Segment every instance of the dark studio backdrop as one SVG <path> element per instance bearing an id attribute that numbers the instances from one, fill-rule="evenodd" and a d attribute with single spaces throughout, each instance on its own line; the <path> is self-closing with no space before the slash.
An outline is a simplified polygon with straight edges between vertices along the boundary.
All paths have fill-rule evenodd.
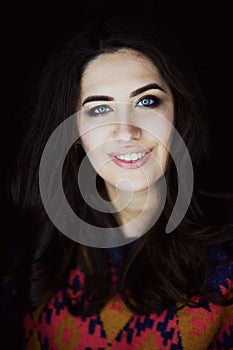
<path id="1" fill-rule="evenodd" d="M 151 17 L 158 12 L 167 25 L 182 42 L 188 53 L 199 79 L 206 98 L 209 118 L 209 126 L 212 137 L 213 160 L 206 164 L 207 176 L 202 180 L 210 186 L 217 189 L 232 190 L 233 171 L 231 166 L 233 145 L 231 124 L 233 117 L 232 109 L 233 97 L 231 85 L 232 62 L 230 58 L 230 52 L 232 48 L 232 41 L 233 23 L 230 19 L 230 6 L 223 2 L 187 1 L 150 0 L 138 2 L 124 0 L 106 1 L 48 1 L 32 0 L 28 2 L 9 3 L 8 8 L 2 11 L 2 15 L 8 23 L 3 34 L 6 39 L 7 67 L 7 112 L 4 117 L 4 133 L 7 139 L 2 148 L 2 176 L 7 178 L 7 173 L 15 160 L 15 152 L 20 145 L 21 139 L 26 126 L 24 118 L 24 110 L 34 93 L 38 76 L 41 69 L 54 50 L 72 34 L 86 18 L 106 15 L 113 13 L 137 13 Z M 7 229 L 3 230 L 2 250 L 21 239 L 21 234 L 14 218 L 14 214 L 11 207 L 7 203 L 3 189 L 3 206 L 2 210 L 3 220 Z M 10 309 L 9 313 L 5 311 L 4 315 L 1 319 L 1 328 L 10 342 L 17 342 L 18 319 L 14 317 L 14 311 L 11 310 L 10 302 L 7 298 L 9 304 L 5 303 L 5 309 Z M 7 349 L 18 349 L 13 344 Z"/>

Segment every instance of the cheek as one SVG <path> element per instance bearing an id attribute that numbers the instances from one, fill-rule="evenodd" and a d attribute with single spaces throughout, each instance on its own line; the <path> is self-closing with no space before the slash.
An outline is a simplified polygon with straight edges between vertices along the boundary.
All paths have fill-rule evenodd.
<path id="1" fill-rule="evenodd" d="M 95 169 L 97 173 L 99 173 L 106 163 L 106 152 L 104 151 L 105 143 L 104 135 L 103 134 L 93 130 L 93 131 L 87 133 L 81 137 L 83 147 L 86 153 L 89 160 Z"/>
<path id="2" fill-rule="evenodd" d="M 85 151 L 87 153 L 91 150 L 93 146 L 91 140 L 90 141 L 89 137 L 85 136 L 82 136 L 81 139 L 82 144 Z"/>
<path id="3" fill-rule="evenodd" d="M 87 153 L 91 151 L 92 152 L 96 152 L 96 150 L 100 149 L 102 145 L 104 140 L 104 136 L 102 132 L 97 128 L 93 130 L 85 133 L 81 136 L 82 143 L 84 148 L 86 152 Z"/>
<path id="4" fill-rule="evenodd" d="M 137 126 L 143 130 L 144 135 L 148 135 L 146 139 L 153 139 L 158 141 L 166 145 L 169 143 L 170 136 L 172 132 L 173 126 L 173 111 L 172 107 L 163 108 L 165 109 L 160 111 L 154 110 L 146 110 L 143 115 L 138 115 L 137 122 Z"/>
<path id="5" fill-rule="evenodd" d="M 167 147 L 168 146 L 160 145 L 158 151 L 158 161 L 159 159 L 160 166 L 163 171 L 163 173 L 166 169 L 166 163 L 168 158 L 169 152 L 169 151 Z"/>

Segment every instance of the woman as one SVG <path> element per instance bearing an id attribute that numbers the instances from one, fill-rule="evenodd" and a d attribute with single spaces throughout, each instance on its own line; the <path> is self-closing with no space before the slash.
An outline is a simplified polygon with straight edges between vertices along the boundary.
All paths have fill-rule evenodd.
<path id="1" fill-rule="evenodd" d="M 12 182 L 11 189 L 12 200 L 32 222 L 27 237 L 28 243 L 17 262 L 14 277 L 17 300 L 24 313 L 25 349 L 118 349 L 230 349 L 233 345 L 233 301 L 231 297 L 233 278 L 232 227 L 224 218 L 213 220 L 203 214 L 205 199 L 199 190 L 199 171 L 208 152 L 206 141 L 207 136 L 202 97 L 192 69 L 179 46 L 159 24 L 132 17 L 110 17 L 87 25 L 52 58 L 44 70 L 38 100 L 28 133 L 19 157 L 17 176 Z M 75 224 L 71 226 L 70 215 Z"/>

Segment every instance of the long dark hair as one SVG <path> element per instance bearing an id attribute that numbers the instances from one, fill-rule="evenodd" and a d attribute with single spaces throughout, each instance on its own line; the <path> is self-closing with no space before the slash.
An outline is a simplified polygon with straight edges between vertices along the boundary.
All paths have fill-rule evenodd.
<path id="1" fill-rule="evenodd" d="M 231 240 L 231 229 L 228 225 L 217 220 L 211 225 L 200 204 L 202 196 L 198 190 L 199 179 L 198 175 L 204 159 L 208 156 L 208 136 L 204 108 L 205 102 L 188 58 L 176 42 L 157 20 L 153 22 L 128 16 L 126 18 L 117 16 L 98 21 L 93 21 L 80 30 L 68 43 L 51 58 L 43 70 L 39 88 L 38 99 L 21 149 L 19 153 L 17 165 L 10 184 L 10 197 L 23 219 L 30 223 L 24 242 L 24 247 L 17 261 L 14 276 L 18 292 L 18 297 L 25 310 L 31 310 L 47 300 L 57 290 L 65 285 L 69 270 L 80 263 L 85 273 L 85 281 L 84 292 L 89 293 L 89 302 L 86 308 L 75 307 L 68 298 L 67 305 L 73 314 L 91 313 L 99 311 L 114 293 L 119 293 L 129 308 L 138 313 L 156 312 L 172 306 L 175 302 L 196 306 L 191 297 L 200 293 L 206 300 L 221 304 L 227 303 L 211 291 L 208 284 L 208 274 L 211 268 L 208 257 L 209 250 L 217 244 L 225 250 Z M 81 78 L 87 64 L 101 53 L 114 52 L 122 48 L 129 48 L 140 52 L 154 62 L 173 94 L 175 106 L 175 127 L 182 137 L 189 151 L 196 176 L 192 200 L 185 217 L 172 234 L 165 234 L 165 227 L 175 203 L 177 192 L 177 173 L 171 158 L 169 159 L 166 173 L 167 185 L 167 197 L 165 207 L 158 221 L 146 234 L 131 245 L 124 245 L 118 248 L 121 259 L 118 269 L 118 282 L 113 291 L 111 285 L 111 268 L 108 255 L 116 248 L 101 248 L 85 247 L 64 236 L 50 221 L 41 202 L 38 181 L 39 164 L 44 147 L 51 134 L 60 123 L 77 111 Z M 86 205 L 77 186 L 78 167 L 85 155 L 83 148 L 74 146 L 70 150 L 63 167 L 64 189 L 70 204 L 79 216 L 97 226 L 112 227 L 116 225 L 116 219 L 110 214 L 101 214 Z M 104 193 L 104 182 L 98 177 L 98 183 Z"/>

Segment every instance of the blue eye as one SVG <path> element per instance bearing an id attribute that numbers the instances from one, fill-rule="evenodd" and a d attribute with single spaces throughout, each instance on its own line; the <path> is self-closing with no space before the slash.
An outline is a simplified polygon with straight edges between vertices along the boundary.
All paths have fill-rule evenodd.
<path id="1" fill-rule="evenodd" d="M 138 106 L 143 107 L 157 107 L 161 102 L 161 101 L 158 97 L 154 96 L 146 96 L 139 100 L 139 102 L 137 104 Z"/>
<path id="2" fill-rule="evenodd" d="M 88 111 L 88 114 L 91 116 L 96 116 L 104 114 L 109 112 L 110 111 L 112 110 L 106 105 L 101 105 L 99 106 L 94 107 Z"/>

